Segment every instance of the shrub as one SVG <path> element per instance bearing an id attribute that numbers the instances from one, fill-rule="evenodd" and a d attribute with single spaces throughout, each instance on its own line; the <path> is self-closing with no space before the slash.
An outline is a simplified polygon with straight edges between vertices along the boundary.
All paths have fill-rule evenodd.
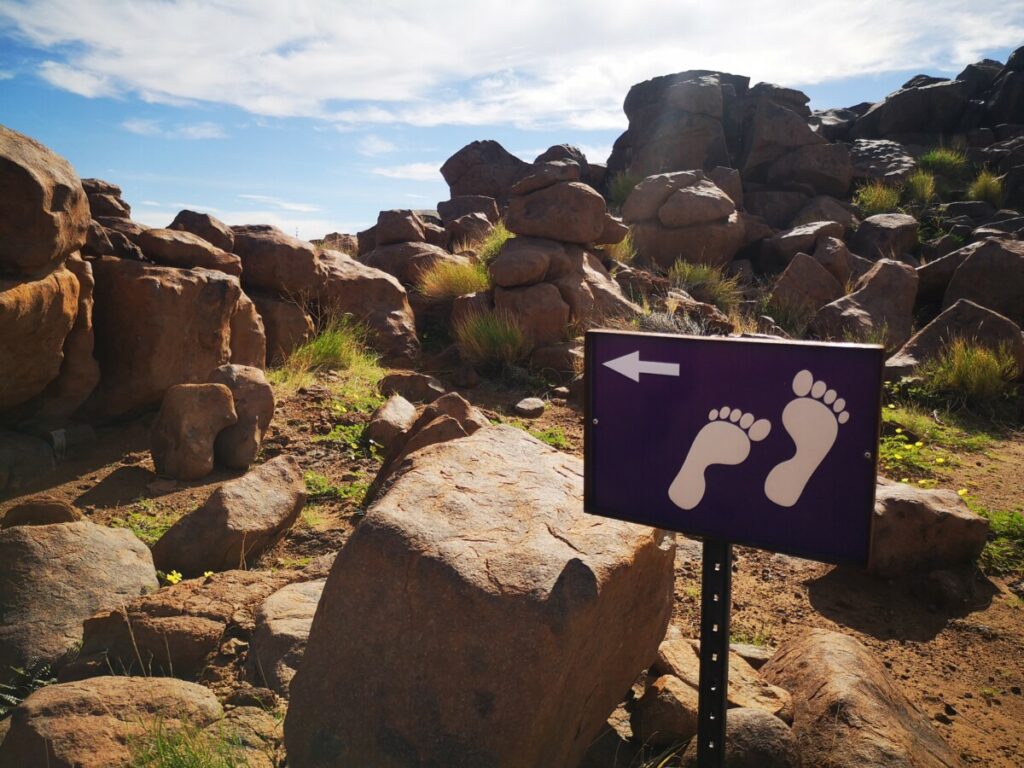
<path id="1" fill-rule="evenodd" d="M 606 251 L 613 260 L 622 264 L 629 265 L 635 261 L 637 253 L 632 235 L 631 229 L 622 241 L 607 247 Z"/>
<path id="2" fill-rule="evenodd" d="M 46 664 L 38 664 L 29 668 L 13 667 L 6 671 L 10 678 L 9 682 L 0 683 L 0 720 L 6 719 L 21 702 L 38 689 L 57 682 L 50 666 Z"/>
<path id="3" fill-rule="evenodd" d="M 365 396 L 381 377 L 383 373 L 375 357 L 366 347 L 366 329 L 347 315 L 330 315 L 324 319 L 317 335 L 297 347 L 280 367 L 270 372 L 268 379 L 273 383 L 292 390 L 311 384 L 316 372 L 337 371 L 345 373 L 342 387 L 346 396 L 357 400 Z"/>
<path id="4" fill-rule="evenodd" d="M 426 297 L 438 301 L 450 300 L 463 295 L 487 290 L 491 285 L 486 265 L 481 262 L 471 263 L 456 263 L 445 261 L 438 261 L 421 275 L 417 284 L 417 290 Z"/>
<path id="5" fill-rule="evenodd" d="M 967 158 L 963 151 L 957 149 L 945 147 L 940 147 L 932 149 L 920 156 L 917 160 L 918 167 L 924 170 L 951 180 L 963 179 L 967 169 Z"/>
<path id="6" fill-rule="evenodd" d="M 474 244 L 478 257 L 483 265 L 488 265 L 498 254 L 506 242 L 514 236 L 506 227 L 503 220 L 499 220 L 488 235 L 481 240 Z"/>
<path id="7" fill-rule="evenodd" d="M 917 169 L 906 179 L 905 190 L 910 200 L 917 203 L 926 204 L 932 200 L 936 194 L 936 183 L 934 175 L 924 170 Z"/>
<path id="8" fill-rule="evenodd" d="M 608 194 L 609 208 L 615 211 L 619 211 L 634 188 L 639 183 L 640 179 L 624 171 L 616 174 L 611 180 L 608 187 Z"/>
<path id="9" fill-rule="evenodd" d="M 992 415 L 1011 399 L 1016 389 L 1014 382 L 1019 373 L 1016 361 L 1008 348 L 1004 347 L 994 350 L 976 344 L 963 338 L 952 339 L 941 354 L 921 366 L 918 371 L 919 382 L 915 386 L 926 399 L 940 402 L 952 409 L 962 409 Z"/>
<path id="10" fill-rule="evenodd" d="M 668 276 L 672 286 L 685 291 L 698 301 L 711 304 L 728 314 L 739 305 L 742 295 L 737 278 L 726 276 L 720 268 L 704 264 L 695 264 L 683 261 L 677 261 L 670 270 Z"/>
<path id="11" fill-rule="evenodd" d="M 866 217 L 882 213 L 889 213 L 897 210 L 901 194 L 901 187 L 888 185 L 880 181 L 873 181 L 858 188 L 855 193 L 854 202 Z"/>
<path id="12" fill-rule="evenodd" d="M 225 734 L 214 735 L 191 727 L 170 729 L 157 722 L 143 735 L 130 742 L 131 760 L 128 768 L 242 768 L 248 764 L 241 747 L 241 740 L 236 736 Z"/>
<path id="13" fill-rule="evenodd" d="M 1001 177 L 986 169 L 982 169 L 968 187 L 967 194 L 970 199 L 984 201 L 996 208 L 1000 208 L 1003 201 L 1003 182 Z"/>
<path id="14" fill-rule="evenodd" d="M 455 339 L 463 359 L 475 366 L 487 369 L 499 369 L 523 360 L 530 352 L 532 347 L 515 318 L 507 313 L 495 311 L 483 313 L 472 313 L 456 322 L 454 328 Z"/>

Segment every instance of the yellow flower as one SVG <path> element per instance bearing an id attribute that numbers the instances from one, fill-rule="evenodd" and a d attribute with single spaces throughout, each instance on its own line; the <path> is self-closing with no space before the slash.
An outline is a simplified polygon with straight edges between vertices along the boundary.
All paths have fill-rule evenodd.
<path id="1" fill-rule="evenodd" d="M 926 485 L 927 481 L 924 479 L 920 479 L 922 480 L 918 480 L 918 485 L 922 486 Z"/>
<path id="2" fill-rule="evenodd" d="M 181 581 L 183 577 L 181 573 L 175 570 L 173 570 L 167 574 L 165 578 L 168 584 L 172 585 L 176 585 Z"/>
<path id="3" fill-rule="evenodd" d="M 208 571 L 204 571 L 203 576 L 204 578 L 208 578 L 212 576 L 213 575 L 213 571 L 206 570 Z"/>
<path id="4" fill-rule="evenodd" d="M 894 457 L 895 460 L 902 460 L 903 458 L 903 456 L 899 454 L 895 454 Z"/>
<path id="5" fill-rule="evenodd" d="M 909 478 L 904 477 L 903 479 L 902 477 L 900 482 L 905 483 L 909 483 Z"/>
<path id="6" fill-rule="evenodd" d="M 960 497 L 965 497 L 968 493 L 968 489 L 964 488 L 960 488 L 957 492 Z"/>
<path id="7" fill-rule="evenodd" d="M 940 465 L 945 463 L 945 459 L 941 457 L 935 459 L 935 463 Z"/>
<path id="8" fill-rule="evenodd" d="M 896 428 L 895 433 L 898 434 L 902 434 L 903 430 L 902 428 Z"/>
<path id="9" fill-rule="evenodd" d="M 923 442 L 919 441 L 918 441 L 914 443 L 915 447 L 920 448 L 924 446 Z"/>
<path id="10" fill-rule="evenodd" d="M 890 409 L 896 409 L 896 405 L 894 404 L 889 404 L 888 407 Z"/>

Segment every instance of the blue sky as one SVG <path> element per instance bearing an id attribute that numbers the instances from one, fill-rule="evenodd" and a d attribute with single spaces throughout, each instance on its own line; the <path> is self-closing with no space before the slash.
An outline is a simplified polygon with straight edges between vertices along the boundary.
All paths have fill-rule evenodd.
<path id="1" fill-rule="evenodd" d="M 603 161 L 626 122 L 620 107 L 629 85 L 653 76 L 691 68 L 720 69 L 803 89 L 817 108 L 878 100 L 916 73 L 954 76 L 967 63 L 986 57 L 1003 59 L 1024 41 L 1024 4 L 977 0 L 817 2 L 801 7 L 777 0 L 711 3 L 694 0 L 568 0 L 375 2 L 186 0 L 0 0 L 0 122 L 38 139 L 71 161 L 82 177 L 95 176 L 120 184 L 137 220 L 163 226 L 183 207 L 209 211 L 231 223 L 272 223 L 307 238 L 368 227 L 382 208 L 432 208 L 449 194 L 437 168 L 469 140 L 491 138 L 528 160 L 556 142 L 577 144 L 594 160 Z"/>

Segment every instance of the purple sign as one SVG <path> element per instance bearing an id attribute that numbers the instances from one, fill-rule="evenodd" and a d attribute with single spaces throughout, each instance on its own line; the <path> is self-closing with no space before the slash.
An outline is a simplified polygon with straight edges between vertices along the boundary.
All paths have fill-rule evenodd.
<path id="1" fill-rule="evenodd" d="M 868 556 L 876 477 L 883 353 L 879 346 L 589 331 L 586 340 L 587 405 L 585 459 L 585 507 L 590 513 L 828 562 L 866 564 Z"/>

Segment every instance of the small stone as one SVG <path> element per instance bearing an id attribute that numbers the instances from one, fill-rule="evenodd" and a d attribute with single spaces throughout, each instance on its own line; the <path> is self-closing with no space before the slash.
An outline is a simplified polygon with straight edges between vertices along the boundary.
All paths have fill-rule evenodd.
<path id="1" fill-rule="evenodd" d="M 545 402 L 539 398 L 533 397 L 526 398 L 518 402 L 514 407 L 515 413 L 526 418 L 536 418 L 542 415 L 545 410 Z"/>

